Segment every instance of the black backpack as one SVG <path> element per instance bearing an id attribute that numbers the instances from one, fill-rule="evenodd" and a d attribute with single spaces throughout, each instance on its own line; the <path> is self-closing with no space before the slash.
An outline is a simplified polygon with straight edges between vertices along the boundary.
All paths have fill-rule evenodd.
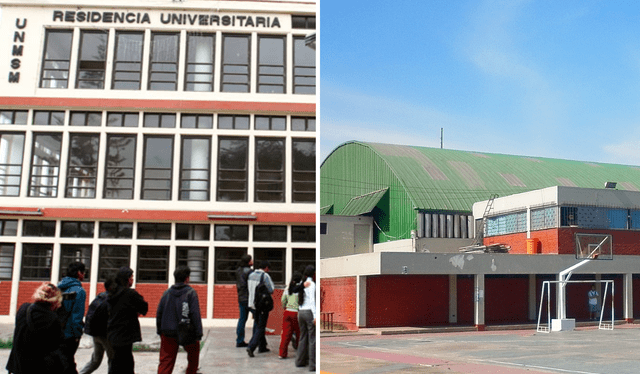
<path id="1" fill-rule="evenodd" d="M 254 303 L 256 310 L 265 312 L 269 312 L 273 309 L 274 305 L 272 297 L 268 290 L 264 281 L 264 272 L 261 276 L 259 285 L 255 288 L 255 298 Z"/>
<path id="2" fill-rule="evenodd" d="M 71 315 L 72 310 L 67 310 L 65 305 L 65 301 L 71 301 L 76 299 L 77 293 L 75 292 L 62 292 L 62 303 L 61 307 L 56 310 L 56 312 L 60 321 L 63 331 L 66 329 L 67 323 Z"/>
<path id="3" fill-rule="evenodd" d="M 110 307 L 109 303 L 107 302 L 108 298 L 106 293 L 104 294 L 100 294 L 94 299 L 89 307 L 90 310 L 93 309 L 91 316 L 87 321 L 87 324 L 84 329 L 89 332 L 93 336 L 107 336 L 107 325 L 109 317 Z"/>

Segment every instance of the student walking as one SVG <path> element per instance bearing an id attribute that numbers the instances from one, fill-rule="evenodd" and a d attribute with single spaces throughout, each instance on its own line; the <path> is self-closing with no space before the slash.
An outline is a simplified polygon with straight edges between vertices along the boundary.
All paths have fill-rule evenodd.
<path id="1" fill-rule="evenodd" d="M 188 366 L 185 374 L 196 374 L 199 364 L 200 342 L 203 332 L 198 295 L 194 289 L 188 285 L 190 280 L 190 268 L 186 266 L 179 266 L 174 272 L 175 284 L 164 293 L 157 308 L 156 321 L 157 332 L 161 340 L 158 374 L 171 374 L 174 368 L 179 347 L 179 323 L 184 319 L 189 321 L 192 328 L 194 340 L 183 345 L 187 355 Z"/>
<path id="2" fill-rule="evenodd" d="M 62 293 L 63 297 L 62 307 L 60 315 L 66 324 L 63 326 L 64 334 L 64 338 L 61 344 L 61 348 L 68 361 L 68 367 L 66 373 L 73 374 L 77 374 L 76 365 L 74 357 L 79 345 L 82 334 L 83 334 L 86 294 L 81 282 L 84 280 L 86 268 L 83 262 L 73 262 L 68 265 L 66 276 L 59 282 L 58 287 Z"/>
<path id="3" fill-rule="evenodd" d="M 249 292 L 248 305 L 254 316 L 253 334 L 247 348 L 247 352 L 250 357 L 254 357 L 254 352 L 257 347 L 259 353 L 265 353 L 270 351 L 267 347 L 265 332 L 270 310 L 274 307 L 271 302 L 271 309 L 263 307 L 257 300 L 260 295 L 257 291 L 260 286 L 264 285 L 269 296 L 273 293 L 274 289 L 273 283 L 268 273 L 270 266 L 268 261 L 262 260 L 258 269 L 250 274 L 248 280 L 248 288 Z"/>
<path id="4" fill-rule="evenodd" d="M 241 257 L 241 259 L 238 264 L 238 268 L 236 270 L 236 283 L 239 308 L 239 317 L 236 332 L 236 347 L 246 347 L 249 345 L 244 341 L 245 337 L 245 328 L 249 313 L 248 300 L 248 290 L 247 285 L 248 277 L 252 270 L 251 267 L 253 263 L 251 255 L 246 254 Z"/>
<path id="5" fill-rule="evenodd" d="M 315 275 L 315 267 L 312 265 L 308 265 L 303 273 L 304 287 L 299 293 L 299 307 L 298 320 L 300 327 L 300 340 L 298 344 L 295 366 L 300 367 L 309 365 L 309 371 L 315 371 L 315 352 L 316 348 L 315 335 L 316 311 L 315 296 L 316 287 L 314 281 Z"/>
<path id="6" fill-rule="evenodd" d="M 109 374 L 133 374 L 135 365 L 132 348 L 134 342 L 142 341 L 140 325 L 138 318 L 139 315 L 146 315 L 148 308 L 148 304 L 141 295 L 131 288 L 133 281 L 133 270 L 126 266 L 119 269 L 114 282 L 108 290 L 108 301 L 110 310 L 107 328 L 107 338 L 113 349 L 113 355 L 109 369 Z"/>
<path id="7" fill-rule="evenodd" d="M 288 346 L 291 341 L 294 334 L 299 341 L 300 333 L 298 322 L 298 287 L 302 286 L 301 282 L 302 278 L 302 274 L 299 271 L 294 272 L 288 288 L 284 290 L 281 300 L 284 312 L 283 317 L 281 339 L 279 350 L 279 358 L 284 359 L 288 357 Z M 297 341 L 294 339 L 294 349 L 297 349 Z"/>
<path id="8" fill-rule="evenodd" d="M 84 333 L 88 335 L 92 336 L 94 349 L 91 358 L 79 372 L 79 374 L 90 374 L 99 368 L 106 351 L 109 367 L 113 356 L 113 350 L 107 339 L 107 324 L 109 316 L 108 305 L 107 301 L 108 295 L 107 291 L 97 294 L 95 299 L 89 305 L 85 319 L 85 326 Z M 106 291 L 109 289 L 114 281 L 113 279 L 109 279 L 103 283 Z"/>
<path id="9" fill-rule="evenodd" d="M 38 287 L 32 297 L 33 303 L 24 303 L 17 312 L 13 337 L 13 344 L 6 367 L 9 373 L 20 374 L 44 373 L 51 374 L 62 374 L 67 368 L 67 361 L 60 348 L 62 340 L 62 327 L 56 311 L 61 306 L 62 298 L 59 288 L 53 284 L 47 282 Z"/>

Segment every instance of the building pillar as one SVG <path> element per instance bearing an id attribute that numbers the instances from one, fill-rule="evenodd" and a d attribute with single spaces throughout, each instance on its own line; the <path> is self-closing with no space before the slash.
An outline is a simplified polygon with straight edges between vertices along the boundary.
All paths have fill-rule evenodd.
<path id="1" fill-rule="evenodd" d="M 450 274 L 449 277 L 449 324 L 457 324 L 457 274 Z"/>
<path id="2" fill-rule="evenodd" d="M 528 319 L 531 321 L 535 321 L 537 318 L 537 296 L 536 292 L 537 286 L 536 279 L 537 279 L 535 274 L 529 274 L 529 292 L 528 290 L 529 296 L 528 300 L 529 308 Z"/>
<path id="3" fill-rule="evenodd" d="M 366 285 L 367 277 L 358 275 L 356 278 L 356 298 L 357 302 L 356 307 L 356 324 L 358 328 L 367 326 L 366 313 L 366 301 L 367 297 L 366 290 Z"/>
<path id="4" fill-rule="evenodd" d="M 474 277 L 474 319 L 475 325 L 478 331 L 485 331 L 485 300 L 484 296 L 485 292 L 485 281 L 484 274 L 475 274 Z"/>
<path id="5" fill-rule="evenodd" d="M 633 300 L 633 274 L 629 273 L 623 274 L 623 293 L 624 315 L 625 321 L 629 323 L 633 323 L 634 319 Z"/>

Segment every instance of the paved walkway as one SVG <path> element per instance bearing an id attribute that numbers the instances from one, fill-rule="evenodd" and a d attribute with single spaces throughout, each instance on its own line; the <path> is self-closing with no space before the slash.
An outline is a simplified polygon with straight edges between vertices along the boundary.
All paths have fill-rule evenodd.
<path id="1" fill-rule="evenodd" d="M 281 336 L 267 335 L 268 346 L 272 352 L 258 354 L 256 349 L 255 358 L 250 358 L 244 348 L 235 348 L 235 327 L 214 327 L 205 329 L 204 345 L 200 355 L 200 374 L 214 374 L 241 373 L 245 374 L 258 373 L 309 373 L 308 367 L 299 368 L 295 367 L 295 351 L 289 346 L 289 359 L 278 359 L 278 350 Z M 157 373 L 159 353 L 155 352 L 134 352 L 135 372 L 139 374 L 153 374 Z M 76 362 L 79 369 L 89 360 L 92 353 L 92 341 L 90 336 L 83 336 L 80 346 L 76 355 Z M 143 344 L 152 348 L 159 348 L 160 340 L 155 331 L 155 327 L 146 327 L 142 326 Z M 180 352 L 174 371 L 175 374 L 184 373 L 186 369 L 186 353 Z M 0 339 L 6 340 L 13 335 L 13 325 L 5 324 L 0 324 Z M 0 349 L 0 372 L 4 372 L 10 351 L 6 349 Z M 106 356 L 100 368 L 93 373 L 97 374 L 107 374 Z M 247 340 L 251 337 L 250 321 L 246 328 Z"/>

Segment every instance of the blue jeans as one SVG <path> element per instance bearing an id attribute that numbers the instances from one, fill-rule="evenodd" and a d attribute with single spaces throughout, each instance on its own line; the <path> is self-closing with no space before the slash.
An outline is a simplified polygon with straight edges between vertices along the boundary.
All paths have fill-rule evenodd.
<path id="1" fill-rule="evenodd" d="M 245 328 L 249 313 L 248 302 L 239 303 L 239 308 L 240 314 L 237 326 L 236 334 L 237 334 L 236 344 L 243 343 L 245 338 Z"/>
<path id="2" fill-rule="evenodd" d="M 254 351 L 257 347 L 261 352 L 267 348 L 267 343 L 265 335 L 267 323 L 269 315 L 269 311 L 264 311 L 252 310 L 254 317 L 253 335 L 249 343 L 248 349 Z"/>

